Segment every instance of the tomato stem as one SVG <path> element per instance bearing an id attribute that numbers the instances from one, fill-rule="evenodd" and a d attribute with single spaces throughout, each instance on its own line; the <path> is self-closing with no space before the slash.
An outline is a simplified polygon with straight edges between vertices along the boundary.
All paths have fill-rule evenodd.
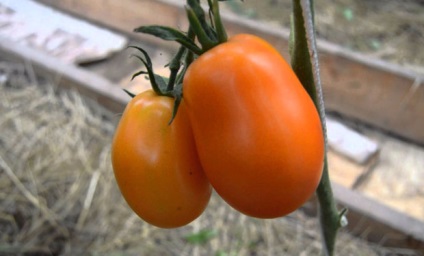
<path id="1" fill-rule="evenodd" d="M 319 74 L 319 69 L 317 51 L 315 38 L 313 5 L 312 0 L 293 0 L 293 15 L 291 21 L 292 23 L 290 41 L 290 50 L 292 61 L 292 67 L 306 90 L 312 99 L 320 115 L 323 132 L 326 141 L 325 111 Z M 326 255 L 333 256 L 337 233 L 341 226 L 341 220 L 344 216 L 345 210 L 339 213 L 333 195 L 328 169 L 327 155 L 325 156 L 323 173 L 320 182 L 316 191 L 318 199 L 320 205 L 319 210 L 320 221 L 323 240 L 323 249 Z"/>
<path id="2" fill-rule="evenodd" d="M 198 40 L 202 47 L 202 52 L 204 52 L 214 47 L 215 46 L 215 42 L 210 38 L 209 37 L 206 32 L 203 28 L 196 14 L 191 7 L 187 6 L 186 7 L 186 11 L 189 22 L 193 29 L 198 39 Z"/>
<path id="3" fill-rule="evenodd" d="M 218 40 L 217 39 L 216 34 L 212 27 L 208 24 L 206 20 L 205 13 L 202 8 L 199 0 L 187 0 L 187 5 L 191 7 L 196 15 L 202 27 L 202 28 L 210 39 L 214 41 Z"/>
<path id="4" fill-rule="evenodd" d="M 223 43 L 227 41 L 227 34 L 224 25 L 223 25 L 220 13 L 219 8 L 218 0 L 208 0 L 209 4 L 211 10 L 213 15 L 213 19 L 215 27 L 217 34 L 218 40 L 218 44 L 221 43 Z"/>
<path id="5" fill-rule="evenodd" d="M 174 85 L 177 77 L 178 71 L 180 70 L 181 66 L 181 60 L 186 51 L 186 48 L 182 46 L 181 46 L 178 51 L 174 58 L 173 58 L 169 64 L 170 74 L 170 75 L 166 91 L 171 91 L 174 89 Z"/>

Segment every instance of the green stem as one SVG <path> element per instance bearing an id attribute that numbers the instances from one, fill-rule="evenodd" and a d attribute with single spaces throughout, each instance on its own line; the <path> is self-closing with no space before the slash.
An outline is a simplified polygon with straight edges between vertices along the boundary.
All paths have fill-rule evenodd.
<path id="1" fill-rule="evenodd" d="M 179 84 L 183 82 L 182 81 L 185 75 L 185 73 L 190 64 L 194 61 L 194 56 L 193 52 L 189 51 L 187 51 L 187 52 L 184 59 L 184 65 L 183 69 L 179 74 L 177 78 L 177 82 L 175 83 Z M 195 34 L 190 25 L 188 32 L 188 35 L 187 35 L 190 39 L 194 41 L 195 38 Z"/>
<path id="2" fill-rule="evenodd" d="M 312 99 L 319 112 L 322 123 L 323 132 L 326 139 L 325 112 L 322 91 L 319 75 L 319 69 L 315 37 L 313 17 L 313 5 L 312 0 L 293 0 L 293 10 L 290 48 L 292 60 L 292 67 L 299 78 L 302 84 Z M 319 210 L 319 216 L 323 240 L 323 246 L 325 254 L 330 256 L 334 254 L 335 243 L 337 234 L 344 212 L 339 213 L 334 200 L 328 169 L 327 155 L 325 157 L 322 178 L 316 191 L 318 199 L 320 205 Z"/>
<path id="3" fill-rule="evenodd" d="M 308 42 L 304 25 L 304 21 L 302 9 L 301 5 L 299 0 L 293 0 L 293 15 L 291 20 L 292 22 L 290 43 L 291 45 L 290 51 L 291 57 L 291 62 L 292 68 L 298 76 L 302 84 L 314 102 L 317 108 L 319 108 L 317 95 L 316 88 L 314 80 L 314 76 L 312 68 L 312 64 L 310 58 Z"/>
<path id="4" fill-rule="evenodd" d="M 191 7 L 186 6 L 186 10 L 188 19 L 190 24 L 195 32 L 198 40 L 202 47 L 202 52 L 204 52 L 212 48 L 216 45 L 214 41 L 209 38 L 209 37 L 203 28 L 196 14 Z"/>
<path id="5" fill-rule="evenodd" d="M 335 247 L 337 232 L 340 227 L 340 220 L 342 217 L 337 208 L 333 196 L 329 174 L 328 169 L 328 164 L 327 157 L 325 157 L 324 164 L 324 168 L 322 177 L 316 192 L 320 207 L 319 208 L 319 218 L 321 227 L 321 231 L 323 239 L 323 243 L 325 252 L 325 255 L 333 255 Z"/>
<path id="6" fill-rule="evenodd" d="M 222 22 L 222 21 L 219 9 L 219 5 L 218 0 L 208 0 L 210 7 L 212 11 L 214 24 L 215 24 L 215 27 L 219 43 L 223 43 L 227 41 L 227 36 L 225 28 Z"/>
<path id="7" fill-rule="evenodd" d="M 216 35 L 211 26 L 207 23 L 206 18 L 205 12 L 204 12 L 199 0 L 187 0 L 187 5 L 191 7 L 196 15 L 203 29 L 209 38 L 215 41 L 217 40 Z"/>
<path id="8" fill-rule="evenodd" d="M 174 86 L 177 76 L 179 69 L 180 71 L 181 64 L 181 60 L 183 56 L 186 51 L 186 48 L 182 46 L 181 46 L 178 51 L 174 58 L 173 58 L 169 64 L 170 73 L 169 82 L 168 80 L 167 90 L 168 92 L 173 90 Z"/>

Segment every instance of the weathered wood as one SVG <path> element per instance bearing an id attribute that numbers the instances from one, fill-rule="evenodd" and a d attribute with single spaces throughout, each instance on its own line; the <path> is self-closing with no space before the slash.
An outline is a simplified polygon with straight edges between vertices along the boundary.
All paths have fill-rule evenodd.
<path id="1" fill-rule="evenodd" d="M 116 53 L 110 57 L 107 61 L 102 61 L 89 63 L 82 65 L 82 69 L 90 71 L 102 77 L 104 77 L 114 83 L 119 83 L 123 79 L 130 80 L 131 76 L 130 71 L 138 71 L 143 68 L 143 64 L 137 59 L 131 56 L 134 55 L 139 55 L 139 52 L 133 49 L 128 48 Z M 135 45 L 143 47 L 149 54 L 152 58 L 153 53 L 159 52 L 150 45 L 142 44 L 130 40 L 129 45 Z"/>
<path id="2" fill-rule="evenodd" d="M 127 45 L 127 38 L 100 27 L 92 24 L 82 19 L 78 19 L 68 14 L 59 11 L 55 9 L 33 1 L 10 1 L 0 0 L 0 9 L 9 10 L 6 12 L 0 12 L 0 35 L 23 45 L 29 45 L 37 50 L 45 52 L 68 63 L 84 63 L 92 61 L 96 61 L 107 58 L 113 53 L 121 50 Z"/>
<path id="3" fill-rule="evenodd" d="M 330 176 L 332 181 L 342 185 L 348 188 L 352 188 L 357 180 L 366 173 L 368 169 L 368 165 L 365 166 L 357 164 L 336 153 L 332 151 L 328 151 L 327 158 L 328 160 Z"/>
<path id="4" fill-rule="evenodd" d="M 333 110 L 376 126 L 418 143 L 424 144 L 424 88 L 423 83 L 424 77 L 400 67 L 353 52 L 330 43 L 318 40 L 318 44 L 320 52 L 321 70 L 326 106 L 328 110 Z M 171 44 L 160 41 L 148 36 L 144 36 L 132 33 L 133 28 L 143 24 L 158 24 L 185 27 L 186 21 L 183 7 L 183 2 L 174 0 L 131 0 L 113 1 L 93 0 L 89 1 L 75 0 L 37 0 L 39 1 L 84 17 L 112 28 L 130 34 L 136 38 L 155 43 L 159 46 L 172 48 Z M 281 28 L 273 27 L 268 24 L 253 21 L 228 13 L 224 13 L 223 18 L 230 34 L 242 33 L 253 33 L 266 39 L 278 49 L 287 59 L 289 30 Z"/>
<path id="5" fill-rule="evenodd" d="M 30 63 L 37 74 L 42 75 L 48 78 L 54 79 L 56 84 L 62 88 L 73 89 L 78 91 L 82 94 L 85 95 L 114 112 L 122 112 L 129 98 L 119 87 L 108 80 L 102 77 L 71 64 L 67 64 L 36 50 L 18 45 L 14 42 L 5 39 L 1 39 L 0 42 L 0 58 L 7 60 L 22 60 Z"/>
<path id="6" fill-rule="evenodd" d="M 178 6 L 182 7 L 182 5 L 165 3 L 161 1 L 151 0 L 125 0 L 115 1 L 93 0 L 88 1 L 78 0 L 63 0 L 59 1 L 53 0 L 36 0 L 38 1 L 87 20 L 100 25 L 106 26 L 112 29 L 131 35 L 133 38 L 147 42 L 170 49 L 175 49 L 176 45 L 172 43 L 157 39 L 153 37 L 135 33 L 133 33 L 134 28 L 144 25 L 157 24 L 179 26 L 186 24 L 180 24 L 185 14 L 183 8 L 174 8 Z"/>
<path id="7" fill-rule="evenodd" d="M 349 222 L 347 229 L 353 234 L 357 235 L 364 239 L 375 242 L 379 244 L 396 248 L 410 248 L 424 253 L 424 223 L 407 215 L 401 213 L 361 194 L 334 183 L 332 185 L 336 201 L 349 210 L 347 215 Z"/>

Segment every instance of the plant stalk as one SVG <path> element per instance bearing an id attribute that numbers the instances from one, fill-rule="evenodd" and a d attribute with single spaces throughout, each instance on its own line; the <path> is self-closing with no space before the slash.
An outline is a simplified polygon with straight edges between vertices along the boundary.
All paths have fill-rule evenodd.
<path id="1" fill-rule="evenodd" d="M 321 84 L 319 74 L 319 68 L 317 50 L 315 38 L 313 4 L 313 0 L 293 0 L 293 11 L 290 44 L 290 50 L 292 63 L 292 67 L 306 90 L 312 99 L 320 115 L 325 141 L 327 142 L 326 134 L 325 115 L 325 111 Z M 325 255 L 332 256 L 334 253 L 336 238 L 338 230 L 341 226 L 341 222 L 344 212 L 339 213 L 334 199 L 328 169 L 327 155 L 325 156 L 323 172 L 321 180 L 316 191 L 319 203 L 319 217 L 323 242 L 323 248 Z"/>

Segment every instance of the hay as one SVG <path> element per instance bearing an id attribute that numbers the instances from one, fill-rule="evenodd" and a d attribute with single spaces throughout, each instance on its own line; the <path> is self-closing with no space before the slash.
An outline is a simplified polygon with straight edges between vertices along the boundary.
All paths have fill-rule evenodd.
<path id="1" fill-rule="evenodd" d="M 170 230 L 159 229 L 146 224 L 130 211 L 117 189 L 110 163 L 110 145 L 113 132 L 119 116 L 110 113 L 84 99 L 76 92 L 60 92 L 47 82 L 35 79 L 32 71 L 21 64 L 0 62 L 0 231 L 0 255 L 319 255 L 321 248 L 316 220 L 297 212 L 285 218 L 273 220 L 257 220 L 239 214 L 230 208 L 214 195 L 206 212 L 197 220 L 186 227 Z M 337 255 L 384 255 L 393 251 L 365 243 L 342 232 L 338 240 Z M 189 244 L 184 237 L 202 230 L 209 230 L 213 236 L 203 244 Z M 404 250 L 405 255 L 414 253 Z"/>

